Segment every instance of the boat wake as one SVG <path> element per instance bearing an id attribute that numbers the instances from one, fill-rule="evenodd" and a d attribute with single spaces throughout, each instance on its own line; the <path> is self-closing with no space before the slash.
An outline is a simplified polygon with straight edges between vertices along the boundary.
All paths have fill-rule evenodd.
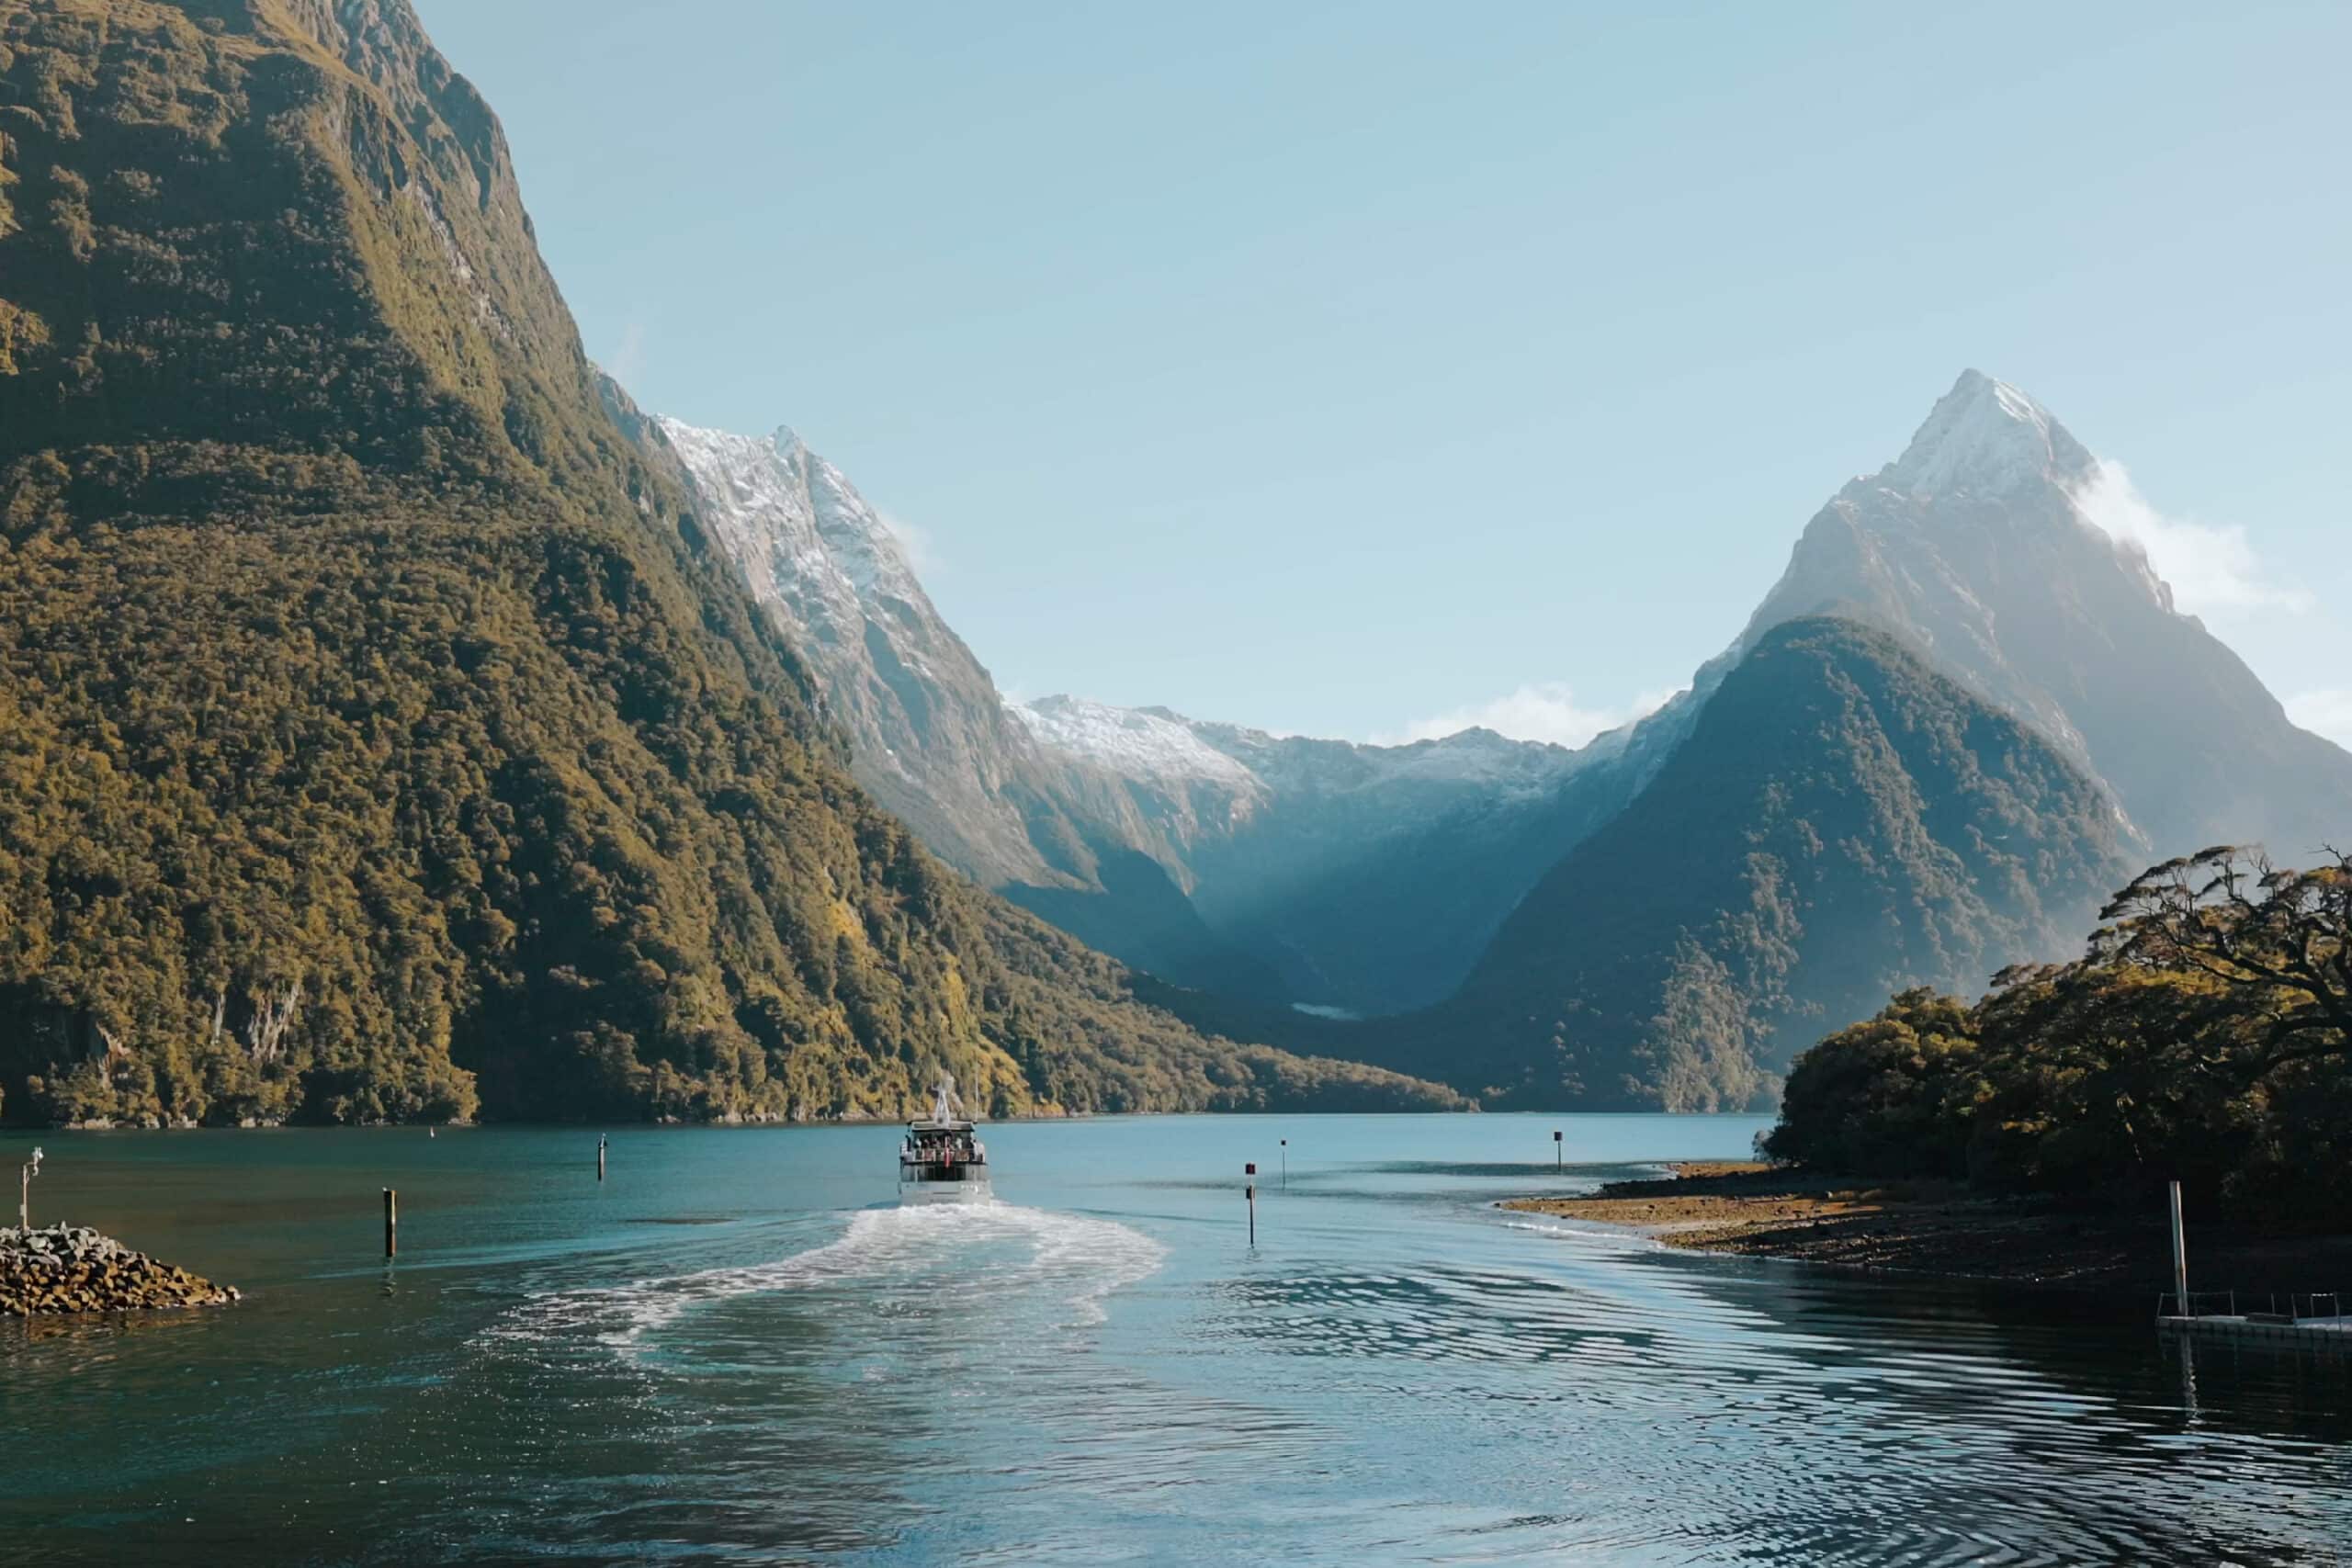
<path id="1" fill-rule="evenodd" d="M 1085 1325 L 1103 1321 L 1106 1297 L 1155 1273 L 1167 1254 L 1160 1243 L 1114 1221 L 988 1201 L 864 1210 L 852 1214 L 845 1233 L 831 1241 L 774 1261 L 639 1279 L 621 1285 L 558 1291 L 534 1296 L 488 1332 L 492 1339 L 537 1343 L 588 1338 L 626 1354 L 686 1314 L 743 1298 L 854 1284 L 878 1302 L 934 1300 L 942 1293 L 1003 1305 L 1026 1328 Z"/>

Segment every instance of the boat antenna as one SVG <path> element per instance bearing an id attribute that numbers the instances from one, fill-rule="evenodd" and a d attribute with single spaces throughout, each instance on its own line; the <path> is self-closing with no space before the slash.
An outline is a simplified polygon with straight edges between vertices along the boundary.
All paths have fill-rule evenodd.
<path id="1" fill-rule="evenodd" d="M 932 1119 L 940 1122 L 947 1122 L 960 1119 L 963 1107 L 956 1089 L 956 1081 L 953 1073 L 943 1069 L 936 1085 Z"/>

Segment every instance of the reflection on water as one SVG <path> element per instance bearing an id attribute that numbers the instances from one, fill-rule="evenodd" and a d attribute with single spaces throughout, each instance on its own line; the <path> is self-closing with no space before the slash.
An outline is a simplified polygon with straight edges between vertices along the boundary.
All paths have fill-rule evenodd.
<path id="1" fill-rule="evenodd" d="M 1770 1264 L 1665 1255 L 1622 1235 L 1490 1209 L 1496 1196 L 1581 1186 L 1651 1159 L 1736 1156 L 1753 1119 L 1476 1117 L 1114 1122 L 993 1128 L 999 1201 L 899 1207 L 890 1201 L 891 1129 L 646 1133 L 627 1138 L 626 1179 L 583 1188 L 572 1134 L 512 1132 L 410 1139 L 357 1134 L 65 1139 L 75 1215 L 253 1291 L 230 1314 L 0 1326 L 1 1539 L 41 1560 L 402 1562 L 837 1556 L 897 1562 L 1532 1561 L 1811 1563 L 2330 1562 L 2352 1539 L 2345 1369 L 2011 1312 L 1961 1293 L 1893 1288 Z M 370 1183 L 402 1188 L 403 1256 L 392 1269 L 364 1261 Z M 1291 1138 L 1290 1187 L 1260 1182 L 1260 1247 L 1245 1246 L 1239 1166 Z M 1550 1168 L 1553 1125 L 1581 1166 Z"/>

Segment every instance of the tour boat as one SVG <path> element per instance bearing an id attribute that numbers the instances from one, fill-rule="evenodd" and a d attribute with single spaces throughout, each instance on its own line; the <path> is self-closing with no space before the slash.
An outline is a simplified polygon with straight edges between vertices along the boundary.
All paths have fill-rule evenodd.
<path id="1" fill-rule="evenodd" d="M 985 1146 L 977 1136 L 975 1123 L 966 1116 L 951 1074 L 942 1073 L 929 1115 L 910 1121 L 899 1155 L 899 1180 L 902 1187 L 913 1184 L 939 1192 L 984 1190 L 989 1179 Z"/>

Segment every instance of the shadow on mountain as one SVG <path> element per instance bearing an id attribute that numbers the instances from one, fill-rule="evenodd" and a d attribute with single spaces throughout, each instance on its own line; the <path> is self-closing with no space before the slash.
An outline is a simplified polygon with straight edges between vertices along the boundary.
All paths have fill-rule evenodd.
<path id="1" fill-rule="evenodd" d="M 1290 993 L 1273 965 L 1217 937 L 1159 863 L 1137 851 L 1100 846 L 1096 871 L 1102 891 L 1013 884 L 1000 890 L 1006 898 L 1100 950 L 1179 987 L 1270 1005 L 1278 1012 Z"/>

